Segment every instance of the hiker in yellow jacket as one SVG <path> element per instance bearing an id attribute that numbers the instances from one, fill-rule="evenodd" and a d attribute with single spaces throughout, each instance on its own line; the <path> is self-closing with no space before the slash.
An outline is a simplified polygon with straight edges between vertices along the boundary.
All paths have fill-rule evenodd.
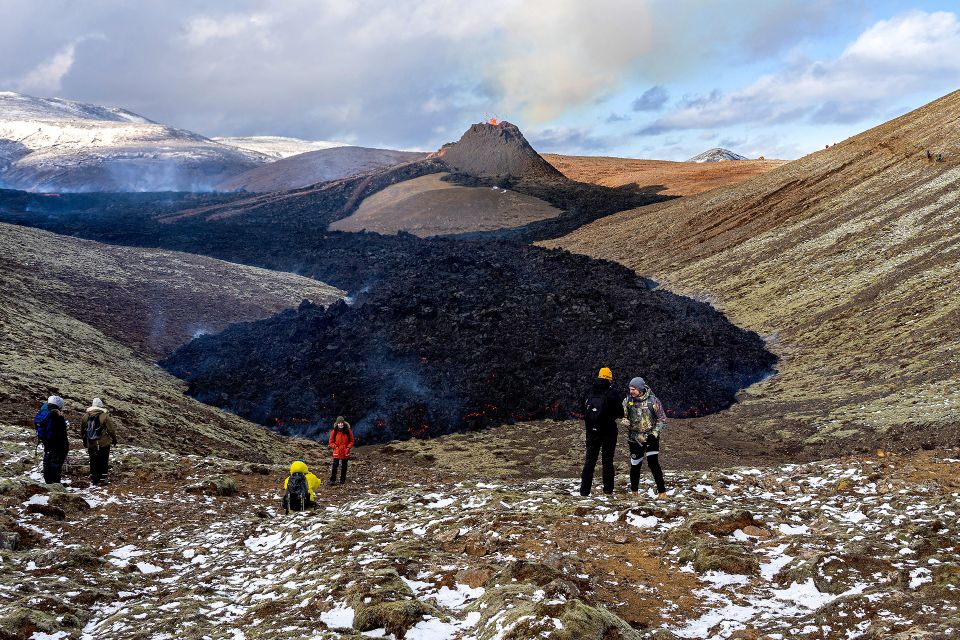
<path id="1" fill-rule="evenodd" d="M 290 467 L 290 474 L 284 481 L 284 493 L 282 506 L 287 512 L 294 511 L 302 511 L 314 507 L 316 503 L 315 493 L 321 484 L 320 478 L 311 473 L 303 460 L 295 460 Z"/>

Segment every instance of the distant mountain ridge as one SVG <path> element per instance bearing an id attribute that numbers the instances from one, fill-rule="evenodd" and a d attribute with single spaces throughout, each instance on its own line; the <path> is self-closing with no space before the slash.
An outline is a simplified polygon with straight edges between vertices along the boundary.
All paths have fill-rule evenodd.
<path id="1" fill-rule="evenodd" d="M 687 162 L 703 163 L 704 162 L 715 162 L 737 160 L 746 160 L 750 159 L 746 157 L 724 148 L 714 148 L 709 150 L 688 159 Z"/>
<path id="2" fill-rule="evenodd" d="M 282 136 L 237 136 L 233 137 L 213 137 L 212 140 L 221 144 L 259 153 L 278 159 L 314 151 L 338 147 L 353 146 L 343 142 L 328 141 L 322 140 L 314 141 Z"/>
<path id="3" fill-rule="evenodd" d="M 252 192 L 266 192 L 296 189 L 319 183 L 346 178 L 375 170 L 387 168 L 427 157 L 425 153 L 347 146 L 342 146 L 303 153 L 253 168 L 239 175 L 231 177 L 217 185 L 219 190 L 226 191 L 246 190 Z"/>
<path id="4" fill-rule="evenodd" d="M 79 192 L 106 191 L 210 191 L 218 181 L 269 161 L 266 155 L 220 144 L 196 133 L 160 124 L 127 110 L 54 98 L 39 98 L 11 92 L 0 92 L 0 187 L 32 191 Z"/>

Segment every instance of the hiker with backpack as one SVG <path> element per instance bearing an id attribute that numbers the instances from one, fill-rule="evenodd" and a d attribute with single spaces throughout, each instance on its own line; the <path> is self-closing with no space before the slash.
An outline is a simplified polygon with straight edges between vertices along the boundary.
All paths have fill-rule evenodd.
<path id="1" fill-rule="evenodd" d="M 91 484 L 97 486 L 106 481 L 109 469 L 109 454 L 111 445 L 117 444 L 116 432 L 114 422 L 103 402 L 100 398 L 94 398 L 89 408 L 87 409 L 80 427 L 80 434 L 89 455 Z"/>
<path id="2" fill-rule="evenodd" d="M 613 375 L 611 369 L 602 367 L 585 396 L 582 403 L 586 433 L 586 446 L 585 459 L 581 477 L 580 495 L 586 497 L 590 495 L 597 461 L 602 451 L 602 481 L 604 494 L 612 494 L 614 489 L 614 454 L 617 438 L 617 419 L 622 416 L 622 395 L 613 390 L 612 383 Z"/>
<path id="3" fill-rule="evenodd" d="M 46 403 L 41 406 L 34 419 L 38 443 L 43 445 L 43 477 L 46 484 L 61 483 L 62 470 L 69 451 L 68 424 L 62 414 L 64 400 L 60 397 L 55 395 L 49 397 Z"/>
<path id="4" fill-rule="evenodd" d="M 336 485 L 336 479 L 338 468 L 340 468 L 340 484 L 346 483 L 347 470 L 347 466 L 351 450 L 355 442 L 354 436 L 350 425 L 343 416 L 338 416 L 330 433 L 329 440 L 329 445 L 332 450 L 333 460 L 330 481 L 330 485 Z"/>
<path id="5" fill-rule="evenodd" d="M 644 459 L 646 459 L 657 486 L 658 496 L 662 499 L 667 498 L 663 473 L 659 462 L 660 434 L 666 426 L 666 414 L 660 401 L 652 392 L 642 377 L 634 377 L 629 384 L 629 396 L 622 401 L 623 422 L 629 429 L 628 443 L 631 456 L 630 480 L 632 493 L 638 496 L 640 473 Z"/>
<path id="6" fill-rule="evenodd" d="M 289 476 L 284 480 L 284 493 L 282 505 L 286 513 L 303 511 L 314 507 L 316 503 L 315 494 L 321 483 L 320 479 L 309 471 L 308 467 L 303 460 L 298 459 L 291 464 Z"/>

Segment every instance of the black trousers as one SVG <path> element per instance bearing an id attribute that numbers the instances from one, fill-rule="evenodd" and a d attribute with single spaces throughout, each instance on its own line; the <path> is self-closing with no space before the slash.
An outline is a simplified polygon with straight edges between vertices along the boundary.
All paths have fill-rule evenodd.
<path id="1" fill-rule="evenodd" d="M 92 484 L 98 484 L 107 478 L 109 470 L 109 457 L 110 445 L 97 447 L 88 447 L 88 451 L 90 462 L 90 475 Z"/>
<path id="2" fill-rule="evenodd" d="M 641 444 L 633 441 L 629 441 L 631 457 L 630 482 L 632 491 L 638 491 L 643 460 L 646 458 L 652 474 L 656 483 L 658 493 L 665 493 L 664 476 L 659 461 L 659 439 L 650 435 L 645 443 Z"/>
<path id="3" fill-rule="evenodd" d="M 338 466 L 340 466 L 340 480 L 341 484 L 345 482 L 347 474 L 347 467 L 348 459 L 334 459 L 333 461 L 330 482 L 332 484 L 336 482 L 336 478 Z M 342 463 L 342 466 L 339 464 Z"/>
<path id="4" fill-rule="evenodd" d="M 43 472 L 44 480 L 46 484 L 60 483 L 64 464 L 67 453 L 64 449 L 47 449 L 45 446 L 43 458 Z"/>
<path id="5" fill-rule="evenodd" d="M 614 454 L 617 437 L 616 429 L 601 431 L 592 431 L 588 429 L 586 433 L 586 451 L 584 465 L 582 472 L 580 492 L 581 496 L 588 496 L 591 492 L 597 460 L 602 451 L 602 476 L 603 492 L 610 495 L 614 489 Z"/>

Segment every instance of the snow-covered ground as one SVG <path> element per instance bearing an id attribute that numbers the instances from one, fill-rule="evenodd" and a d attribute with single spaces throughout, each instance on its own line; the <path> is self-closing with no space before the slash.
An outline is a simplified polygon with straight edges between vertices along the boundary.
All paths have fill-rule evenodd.
<path id="1" fill-rule="evenodd" d="M 960 635 L 960 492 L 943 483 L 925 480 L 919 465 L 887 459 L 856 458 L 828 463 L 692 473 L 668 473 L 670 500 L 658 502 L 653 495 L 579 498 L 575 481 L 558 479 L 516 484 L 471 481 L 384 486 L 372 489 L 321 487 L 320 508 L 307 514 L 281 515 L 272 483 L 230 498 L 183 491 L 223 462 L 196 457 L 180 458 L 130 449 L 118 463 L 121 470 L 173 468 L 190 470 L 176 485 L 64 488 L 85 503 L 63 523 L 42 512 L 56 504 L 74 504 L 56 492 L 19 498 L 12 508 L 20 525 L 43 538 L 33 549 L 3 553 L 0 597 L 14 596 L 22 583 L 42 585 L 64 611 L 80 608 L 85 615 L 65 614 L 35 638 L 289 638 L 386 637 L 431 640 L 458 639 L 649 637 L 710 638 L 761 637 L 770 639 L 888 637 L 907 629 Z M 121 524 L 136 531 L 100 544 L 94 553 L 77 541 L 76 526 L 109 530 Z M 945 478 L 960 470 L 954 457 L 941 456 L 928 464 Z M 33 466 L 12 483 L 39 478 Z"/>

